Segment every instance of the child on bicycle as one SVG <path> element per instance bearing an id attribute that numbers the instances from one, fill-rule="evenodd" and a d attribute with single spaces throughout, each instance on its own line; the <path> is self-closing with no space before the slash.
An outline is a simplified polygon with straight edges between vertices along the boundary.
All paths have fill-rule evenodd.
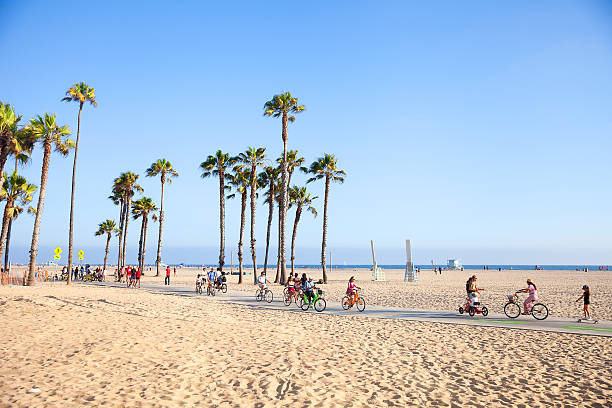
<path id="1" fill-rule="evenodd" d="M 357 290 L 361 290 L 361 288 L 355 285 L 355 280 L 354 276 L 351 276 L 349 280 L 347 289 L 346 293 L 349 298 L 350 302 L 349 307 L 348 305 L 349 310 L 356 302 L 358 298 L 358 294 Z"/>
<path id="2" fill-rule="evenodd" d="M 590 320 L 592 320 L 590 316 L 589 308 L 590 302 L 590 290 L 588 286 L 584 285 L 582 289 L 583 289 L 583 293 L 580 298 L 577 299 L 576 302 L 581 301 L 579 300 L 583 299 L 584 307 L 583 307 L 585 319 Z"/>

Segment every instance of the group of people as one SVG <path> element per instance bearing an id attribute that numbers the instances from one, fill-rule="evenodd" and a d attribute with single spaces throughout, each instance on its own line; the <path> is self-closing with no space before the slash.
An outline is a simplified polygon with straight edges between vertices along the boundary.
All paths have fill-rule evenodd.
<path id="1" fill-rule="evenodd" d="M 227 280 L 227 278 L 224 271 L 223 271 L 218 268 L 216 270 L 212 267 L 207 271 L 207 267 L 203 267 L 203 272 L 198 274 L 196 278 L 196 288 L 205 283 L 207 284 L 207 287 L 213 287 L 213 284 L 215 289 L 221 289 L 221 287 Z"/>
<path id="2" fill-rule="evenodd" d="M 118 282 L 122 283 L 125 276 L 125 282 L 127 285 L 127 287 L 136 287 L 137 284 L 140 289 L 140 284 L 142 272 L 138 266 L 133 267 L 129 265 L 120 269 L 118 275 Z"/>
<path id="3" fill-rule="evenodd" d="M 517 293 L 529 293 L 528 297 L 524 300 L 524 308 L 522 314 L 526 315 L 530 314 L 533 303 L 538 300 L 538 296 L 537 287 L 531 279 L 526 279 L 527 287 L 517 291 Z M 477 279 L 476 275 L 472 275 L 466 283 L 467 300 L 464 309 L 468 309 L 478 298 L 478 294 L 485 289 L 477 287 Z M 584 306 L 583 310 L 586 319 L 591 320 L 589 309 L 590 301 L 590 290 L 588 286 L 584 284 L 583 289 L 583 293 L 581 297 L 576 300 L 576 302 L 583 300 Z"/>

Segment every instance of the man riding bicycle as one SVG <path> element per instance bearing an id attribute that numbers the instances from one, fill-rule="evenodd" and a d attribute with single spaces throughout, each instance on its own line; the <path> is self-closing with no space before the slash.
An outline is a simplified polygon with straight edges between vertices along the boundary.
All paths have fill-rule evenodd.
<path id="1" fill-rule="evenodd" d="M 312 280 L 312 277 L 309 277 L 307 281 L 305 282 L 304 287 L 305 294 L 311 303 L 314 297 L 314 292 L 315 284 Z"/>
<path id="2" fill-rule="evenodd" d="M 215 281 L 216 274 L 215 273 L 212 267 L 209 271 L 207 274 L 207 279 L 208 287 L 212 289 L 213 284 Z"/>

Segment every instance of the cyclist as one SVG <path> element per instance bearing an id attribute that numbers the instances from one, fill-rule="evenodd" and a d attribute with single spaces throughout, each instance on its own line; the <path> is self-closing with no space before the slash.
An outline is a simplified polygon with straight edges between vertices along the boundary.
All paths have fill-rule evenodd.
<path id="1" fill-rule="evenodd" d="M 517 293 L 529 293 L 529 296 L 525 299 L 524 304 L 524 308 L 523 315 L 528 315 L 531 311 L 532 303 L 538 300 L 537 288 L 535 284 L 533 283 L 531 279 L 527 279 L 527 288 L 517 291 Z"/>
<path id="2" fill-rule="evenodd" d="M 202 284 L 202 275 L 198 273 L 197 277 L 196 278 L 196 291 Z"/>
<path id="3" fill-rule="evenodd" d="M 291 273 L 288 278 L 287 283 L 288 293 L 289 299 L 291 299 L 296 296 L 297 296 L 297 294 L 295 286 L 295 280 L 293 274 Z"/>
<path id="4" fill-rule="evenodd" d="M 268 287 L 268 284 L 269 282 L 266 276 L 266 272 L 264 272 L 262 271 L 260 276 L 258 277 L 257 282 L 258 285 L 261 291 L 265 291 Z"/>
<path id="5" fill-rule="evenodd" d="M 304 285 L 304 292 L 310 302 L 312 302 L 312 301 L 314 297 L 314 289 L 315 285 L 312 281 L 312 277 L 308 277 L 308 279 Z"/>
<path id="6" fill-rule="evenodd" d="M 355 279 L 353 275 L 349 280 L 347 289 L 346 294 L 348 295 L 350 303 L 348 307 L 350 309 L 356 302 L 358 298 L 358 294 L 357 289 L 361 290 L 361 288 L 356 286 L 355 283 Z"/>
<path id="7" fill-rule="evenodd" d="M 478 288 L 476 285 L 476 281 L 477 279 L 476 275 L 472 275 L 468 280 L 466 283 L 466 287 L 467 297 L 466 303 L 464 307 L 464 310 L 469 310 L 469 308 L 471 304 L 471 298 L 475 297 L 477 292 L 478 293 L 484 288 Z"/>
<path id="8" fill-rule="evenodd" d="M 220 271 L 218 267 L 217 269 L 217 271 L 216 284 L 218 289 L 221 289 L 222 284 L 226 282 L 226 278 L 225 273 L 224 271 Z"/>
<path id="9" fill-rule="evenodd" d="M 207 274 L 207 279 L 208 287 L 210 287 L 212 289 L 213 284 L 215 280 L 216 275 L 212 267 L 209 271 Z"/>

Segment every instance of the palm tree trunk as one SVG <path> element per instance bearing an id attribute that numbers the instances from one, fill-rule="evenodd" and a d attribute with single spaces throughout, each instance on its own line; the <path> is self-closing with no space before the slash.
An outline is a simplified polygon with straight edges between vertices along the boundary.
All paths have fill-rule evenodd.
<path id="1" fill-rule="evenodd" d="M 143 272 L 145 263 L 146 245 L 147 232 L 148 224 L 148 214 L 145 214 L 144 223 L 143 241 L 142 248 L 141 266 L 140 267 L 141 273 Z"/>
<path id="2" fill-rule="evenodd" d="M 255 236 L 255 232 L 256 200 L 256 166 L 252 164 L 251 173 L 250 199 L 251 203 L 251 228 L 250 233 L 251 237 L 251 251 L 253 266 L 253 270 L 254 284 L 258 283 L 257 282 L 257 274 L 256 253 L 256 249 L 255 245 L 256 241 Z"/>
<path id="3" fill-rule="evenodd" d="M 74 210 L 75 188 L 76 167 L 80 134 L 80 130 L 81 114 L 83 105 L 82 101 L 79 106 L 78 120 L 77 131 L 77 137 L 74 152 L 74 157 L 72 177 L 71 198 L 70 214 L 69 227 L 69 239 L 68 268 L 69 272 L 71 270 L 73 257 L 73 236 L 74 214 Z M 70 285 L 71 281 L 69 273 L 68 275 L 67 284 Z"/>
<path id="4" fill-rule="evenodd" d="M 123 238 L 122 261 L 122 265 L 126 265 L 126 247 L 128 230 L 129 220 L 129 214 L 131 206 L 132 201 L 132 197 L 128 192 L 127 204 L 125 210 L 125 218 L 124 227 L 125 229 Z"/>
<path id="5" fill-rule="evenodd" d="M 242 282 L 243 276 L 243 237 L 244 231 L 245 217 L 247 198 L 247 192 L 246 187 L 242 193 L 241 214 L 241 220 L 239 242 L 238 248 L 239 268 L 239 284 L 243 283 Z"/>
<path id="6" fill-rule="evenodd" d="M 10 241 L 12 226 L 13 218 L 11 217 L 9 221 L 7 234 L 6 241 L 6 249 L 4 263 L 4 272 L 8 271 L 9 252 L 10 246 Z"/>
<path id="7" fill-rule="evenodd" d="M 225 196 L 224 175 L 224 171 L 220 167 L 219 172 L 220 204 L 220 245 L 219 262 L 219 266 L 220 270 L 223 270 L 224 262 L 225 231 L 224 221 L 225 215 Z"/>
<path id="8" fill-rule="evenodd" d="M 292 237 L 291 248 L 291 270 L 292 274 L 294 272 L 295 262 L 295 242 L 297 233 L 298 225 L 301 216 L 302 208 L 302 204 L 298 202 L 298 206 L 296 210 L 296 214 L 294 224 Z"/>
<path id="9" fill-rule="evenodd" d="M 286 277 L 286 265 L 285 242 L 285 226 L 287 203 L 287 193 L 288 189 L 287 180 L 287 149 L 288 127 L 288 117 L 286 112 L 283 112 L 282 121 L 283 156 L 282 169 L 282 183 L 281 201 L 279 206 L 279 210 L 281 214 L 280 241 L 280 247 L 279 249 L 281 253 L 280 258 L 281 262 L 280 269 L 280 283 L 284 285 Z"/>
<path id="10" fill-rule="evenodd" d="M 330 177 L 326 175 L 325 186 L 324 211 L 323 222 L 323 230 L 322 245 L 321 260 L 323 275 L 323 279 L 324 283 L 327 283 L 326 264 L 326 254 L 327 220 L 327 212 L 329 191 Z"/>
<path id="11" fill-rule="evenodd" d="M 105 254 L 103 272 L 107 269 L 107 264 L 108 258 L 109 248 L 111 237 L 111 232 L 109 232 L 107 238 L 106 246 L 105 250 Z"/>
<path id="12" fill-rule="evenodd" d="M 278 283 L 280 279 L 281 252 L 280 248 L 281 246 L 280 239 L 281 233 L 282 215 L 280 211 L 280 200 L 279 203 L 278 225 L 277 247 L 277 261 L 276 274 L 275 278 L 274 283 Z"/>
<path id="13" fill-rule="evenodd" d="M 145 221 L 144 216 L 143 214 L 142 218 L 140 235 L 139 242 L 138 261 L 138 265 L 142 272 L 142 256 L 143 240 L 143 236 L 145 225 Z"/>
<path id="14" fill-rule="evenodd" d="M 274 181 L 273 178 L 270 182 L 269 195 L 269 210 L 267 226 L 266 245 L 264 265 L 264 272 L 267 272 L 268 254 L 269 250 L 270 238 L 271 228 L 274 206 Z"/>
<path id="15" fill-rule="evenodd" d="M 162 172 L 161 177 L 161 195 L 160 212 L 159 223 L 158 244 L 157 248 L 156 269 L 156 276 L 159 276 L 160 272 L 161 255 L 162 239 L 163 228 L 164 216 L 164 195 L 165 177 L 165 173 Z"/>
<path id="16" fill-rule="evenodd" d="M 32 237 L 27 285 L 31 287 L 34 283 L 34 275 L 39 242 L 40 227 L 46 193 L 49 166 L 51 151 L 51 141 L 47 140 L 44 144 L 44 150 L 40 186 L 39 195 Z M 68 280 L 70 280 L 70 269 L 68 269 Z"/>
<path id="17" fill-rule="evenodd" d="M 117 273 L 117 277 L 119 280 L 120 276 L 122 255 L 122 248 L 123 227 L 124 221 L 124 198 L 121 198 L 120 203 L 120 213 L 119 222 L 120 226 L 118 236 L 118 250 Z"/>
<path id="18" fill-rule="evenodd" d="M 14 199 L 6 203 L 3 215 L 2 224 L 2 228 L 0 236 L 0 260 L 5 248 L 7 233 L 8 233 L 8 226 L 10 218 L 9 213 L 14 203 Z"/>

